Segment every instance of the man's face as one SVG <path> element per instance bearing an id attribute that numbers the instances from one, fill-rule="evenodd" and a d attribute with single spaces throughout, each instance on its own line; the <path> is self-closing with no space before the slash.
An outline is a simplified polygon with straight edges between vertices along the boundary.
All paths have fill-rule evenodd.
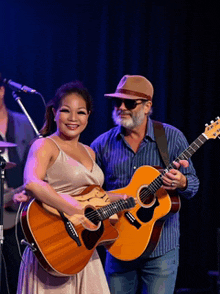
<path id="1" fill-rule="evenodd" d="M 127 109 L 130 107 L 126 106 L 126 100 L 122 100 L 118 98 L 116 98 L 117 100 L 115 104 L 114 109 L 112 115 L 113 120 L 115 124 L 120 125 L 128 129 L 133 129 L 138 126 L 145 122 L 146 117 L 149 112 L 150 112 L 151 106 L 151 101 L 143 100 L 139 99 L 135 100 L 136 104 L 136 106 L 132 109 Z"/>

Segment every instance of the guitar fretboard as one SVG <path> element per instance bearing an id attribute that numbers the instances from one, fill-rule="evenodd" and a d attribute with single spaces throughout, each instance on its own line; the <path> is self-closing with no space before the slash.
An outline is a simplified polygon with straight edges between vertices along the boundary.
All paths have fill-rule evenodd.
<path id="1" fill-rule="evenodd" d="M 101 220 L 101 221 L 106 219 L 118 212 L 122 211 L 123 210 L 131 208 L 135 206 L 135 201 L 133 197 L 129 197 L 129 198 L 124 200 L 122 199 L 119 200 L 111 203 L 108 205 L 100 208 L 96 210 L 96 212 L 98 216 L 99 220 Z"/>
<path id="2" fill-rule="evenodd" d="M 165 175 L 170 170 L 177 167 L 172 163 L 170 163 L 156 179 L 147 187 L 143 189 L 143 191 L 140 196 L 141 200 L 144 196 L 145 199 L 147 195 L 155 194 L 154 193 L 163 185 L 162 176 Z M 197 139 L 190 144 L 188 148 L 183 151 L 183 152 L 173 161 L 178 162 L 181 160 L 188 160 L 204 143 L 208 140 L 204 134 L 201 134 Z"/>

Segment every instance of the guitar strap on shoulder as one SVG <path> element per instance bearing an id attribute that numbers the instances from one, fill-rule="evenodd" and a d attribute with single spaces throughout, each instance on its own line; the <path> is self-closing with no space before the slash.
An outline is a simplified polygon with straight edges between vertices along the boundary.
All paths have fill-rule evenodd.
<path id="1" fill-rule="evenodd" d="M 169 156 L 167 144 L 167 139 L 166 137 L 164 128 L 162 123 L 157 121 L 155 121 L 153 120 L 154 133 L 158 149 L 161 157 L 165 165 L 165 167 L 169 165 Z"/>

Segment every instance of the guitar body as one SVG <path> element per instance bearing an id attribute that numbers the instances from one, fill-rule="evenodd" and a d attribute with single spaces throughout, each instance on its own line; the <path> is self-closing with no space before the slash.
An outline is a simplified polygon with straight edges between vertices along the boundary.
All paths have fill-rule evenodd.
<path id="1" fill-rule="evenodd" d="M 119 236 L 114 243 L 106 246 L 111 255 L 118 259 L 126 261 L 133 260 L 139 257 L 145 252 L 146 255 L 150 255 L 157 245 L 160 237 L 165 220 L 173 214 L 179 211 L 180 207 L 180 197 L 173 193 L 168 194 L 165 189 L 161 188 L 153 195 L 152 194 L 144 200 L 144 204 L 140 199 L 140 193 L 143 194 L 144 190 L 160 173 L 158 170 L 150 166 L 142 166 L 136 170 L 129 185 L 123 188 L 111 191 L 113 193 L 127 194 L 137 199 L 137 203 L 134 208 L 130 209 L 129 212 L 121 212 L 118 214 L 119 220 L 116 222 L 115 227 L 119 232 Z"/>
<path id="2" fill-rule="evenodd" d="M 36 200 L 33 200 L 24 207 L 21 218 L 22 227 L 27 240 L 31 246 L 35 248 L 34 253 L 42 267 L 54 276 L 67 276 L 76 274 L 84 268 L 95 250 L 96 246 L 104 242 L 114 241 L 118 236 L 117 230 L 113 227 L 108 219 L 101 221 L 97 224 L 88 221 L 88 218 L 76 215 L 69 220 L 73 224 L 78 236 L 77 241 L 72 239 L 67 231 L 63 220 L 57 210 L 54 209 Z M 98 207 L 102 205 L 106 206 L 108 200 L 105 192 L 99 186 L 90 186 L 83 192 L 79 198 L 86 199 L 88 201 L 83 201 L 85 206 L 84 213 L 96 210 L 90 203 L 95 204 L 96 202 Z"/>

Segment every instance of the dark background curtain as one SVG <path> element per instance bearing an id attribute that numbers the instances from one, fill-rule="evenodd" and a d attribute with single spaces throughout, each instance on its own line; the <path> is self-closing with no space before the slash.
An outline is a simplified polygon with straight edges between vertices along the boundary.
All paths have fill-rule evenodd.
<path id="1" fill-rule="evenodd" d="M 153 113 L 152 118 L 174 125 L 184 133 L 190 144 L 205 130 L 205 124 L 220 114 L 219 104 L 220 88 L 220 67 L 219 41 L 220 31 L 219 8 L 217 1 L 180 0 L 176 1 L 138 0 L 112 0 L 94 1 L 82 0 L 78 1 L 56 0 L 50 1 L 0 0 L 0 71 L 3 78 L 7 78 L 34 88 L 44 96 L 46 102 L 53 97 L 55 91 L 61 84 L 77 79 L 82 81 L 89 90 L 94 100 L 94 111 L 90 118 L 90 123 L 81 138 L 82 143 L 89 144 L 99 135 L 113 126 L 111 116 L 111 104 L 102 94 L 114 91 L 123 74 L 140 74 L 148 78 L 154 84 Z M 219 140 L 209 140 L 192 158 L 201 183 L 199 191 L 191 201 L 182 200 L 181 215 L 181 241 L 180 264 L 177 282 L 177 287 L 200 287 L 209 285 L 208 270 L 217 270 L 217 229 L 220 225 L 220 198 L 218 184 L 220 173 L 220 161 L 218 153 L 220 146 Z M 39 129 L 43 125 L 44 107 L 41 98 L 35 95 L 21 93 L 20 97 L 30 115 Z M 11 96 L 11 90 L 7 88 L 6 103 L 11 110 L 22 111 Z"/>

